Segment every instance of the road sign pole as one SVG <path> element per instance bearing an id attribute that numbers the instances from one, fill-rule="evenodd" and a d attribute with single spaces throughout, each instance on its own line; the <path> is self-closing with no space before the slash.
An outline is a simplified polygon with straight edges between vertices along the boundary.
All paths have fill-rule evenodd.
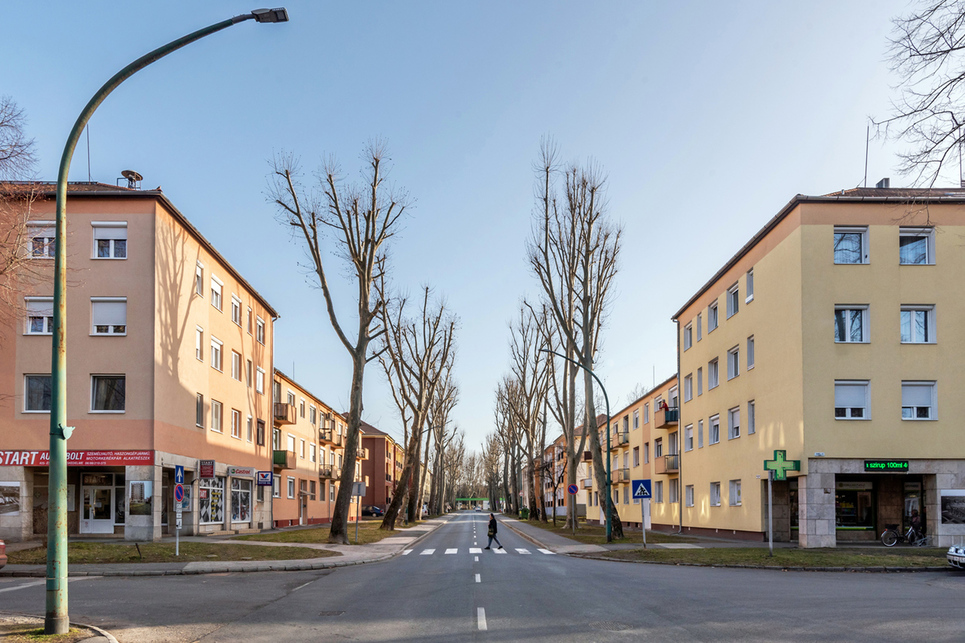
<path id="1" fill-rule="evenodd" d="M 646 531 L 646 499 L 640 499 L 641 511 L 641 523 L 643 538 L 643 544 L 645 550 L 647 548 Z"/>

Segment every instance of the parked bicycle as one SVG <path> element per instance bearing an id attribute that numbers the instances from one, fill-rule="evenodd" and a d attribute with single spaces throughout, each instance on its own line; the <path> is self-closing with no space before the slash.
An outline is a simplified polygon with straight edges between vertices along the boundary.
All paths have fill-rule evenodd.
<path id="1" fill-rule="evenodd" d="M 899 530 L 899 525 L 895 524 L 889 524 L 881 535 L 880 539 L 883 545 L 890 548 L 900 542 L 906 542 L 913 546 L 923 546 L 927 543 L 928 538 L 918 531 L 914 526 L 910 526 L 907 531 L 903 535 Z"/>

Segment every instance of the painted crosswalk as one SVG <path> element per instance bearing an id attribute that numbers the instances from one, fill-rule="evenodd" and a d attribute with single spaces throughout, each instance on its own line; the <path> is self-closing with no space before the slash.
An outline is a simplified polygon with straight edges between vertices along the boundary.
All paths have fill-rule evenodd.
<path id="1" fill-rule="evenodd" d="M 462 550 L 458 548 L 448 548 L 443 551 L 443 555 L 456 555 L 463 551 L 472 555 L 477 555 L 482 553 L 482 548 L 475 547 L 471 547 L 466 550 Z M 492 549 L 492 553 L 501 555 L 512 553 L 519 555 L 531 555 L 534 553 L 527 548 L 516 548 L 512 551 L 505 549 Z M 417 552 L 420 556 L 430 556 L 435 554 L 437 550 L 433 548 L 427 548 Z M 545 555 L 557 555 L 548 549 L 539 548 L 535 551 Z M 402 555 L 408 555 L 418 550 L 412 549 L 407 549 L 402 551 Z"/>

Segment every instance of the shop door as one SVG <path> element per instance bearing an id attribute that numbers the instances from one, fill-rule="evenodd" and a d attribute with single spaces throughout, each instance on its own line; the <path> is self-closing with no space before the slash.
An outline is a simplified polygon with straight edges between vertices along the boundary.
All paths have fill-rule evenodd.
<path id="1" fill-rule="evenodd" d="M 114 487 L 83 487 L 83 511 L 79 532 L 87 534 L 114 534 L 113 497 Z"/>

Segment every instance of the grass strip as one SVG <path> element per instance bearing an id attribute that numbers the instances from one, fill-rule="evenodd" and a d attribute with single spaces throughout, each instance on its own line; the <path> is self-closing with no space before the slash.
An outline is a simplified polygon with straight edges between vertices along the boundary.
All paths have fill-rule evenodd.
<path id="1" fill-rule="evenodd" d="M 252 560 L 287 560 L 316 558 L 340 555 L 336 552 L 298 547 L 276 547 L 241 544 L 225 544 L 186 542 L 180 543 L 180 556 L 175 556 L 175 543 L 97 543 L 75 542 L 68 545 L 68 564 L 150 563 L 189 562 L 207 561 L 212 562 Z M 8 553 L 9 564 L 46 564 L 46 547 L 41 547 Z"/>
<path id="2" fill-rule="evenodd" d="M 329 542 L 330 524 L 320 527 L 302 528 L 232 537 L 233 540 L 240 540 L 285 543 L 325 544 Z M 407 535 L 405 530 L 388 531 L 379 529 L 382 521 L 363 521 L 358 524 L 358 544 L 362 545 L 379 542 L 384 538 Z M 349 544 L 356 544 L 356 534 L 355 523 L 350 523 L 348 529 Z M 419 522 L 410 522 L 408 527 L 417 526 Z"/>
<path id="3" fill-rule="evenodd" d="M 584 522 L 579 521 L 575 536 L 570 528 L 563 528 L 563 519 L 559 519 L 555 528 L 552 521 L 544 522 L 537 520 L 522 521 L 529 525 L 538 527 L 555 534 L 586 544 L 606 544 L 605 526 L 595 525 L 588 525 Z M 647 543 L 679 543 L 696 542 L 693 538 L 659 532 L 647 531 Z M 642 533 L 626 531 L 626 538 L 620 539 L 614 538 L 612 543 L 621 543 L 642 544 Z"/>
<path id="4" fill-rule="evenodd" d="M 818 549 L 775 549 L 773 557 L 768 557 L 768 548 L 721 547 L 717 548 L 676 550 L 658 549 L 640 549 L 600 552 L 600 557 L 617 560 L 654 562 L 677 564 L 720 565 L 734 565 L 754 567 L 789 567 L 812 568 L 839 567 L 847 568 L 892 567 L 908 568 L 942 566 L 946 564 L 945 548 L 874 549 L 834 548 Z"/>

